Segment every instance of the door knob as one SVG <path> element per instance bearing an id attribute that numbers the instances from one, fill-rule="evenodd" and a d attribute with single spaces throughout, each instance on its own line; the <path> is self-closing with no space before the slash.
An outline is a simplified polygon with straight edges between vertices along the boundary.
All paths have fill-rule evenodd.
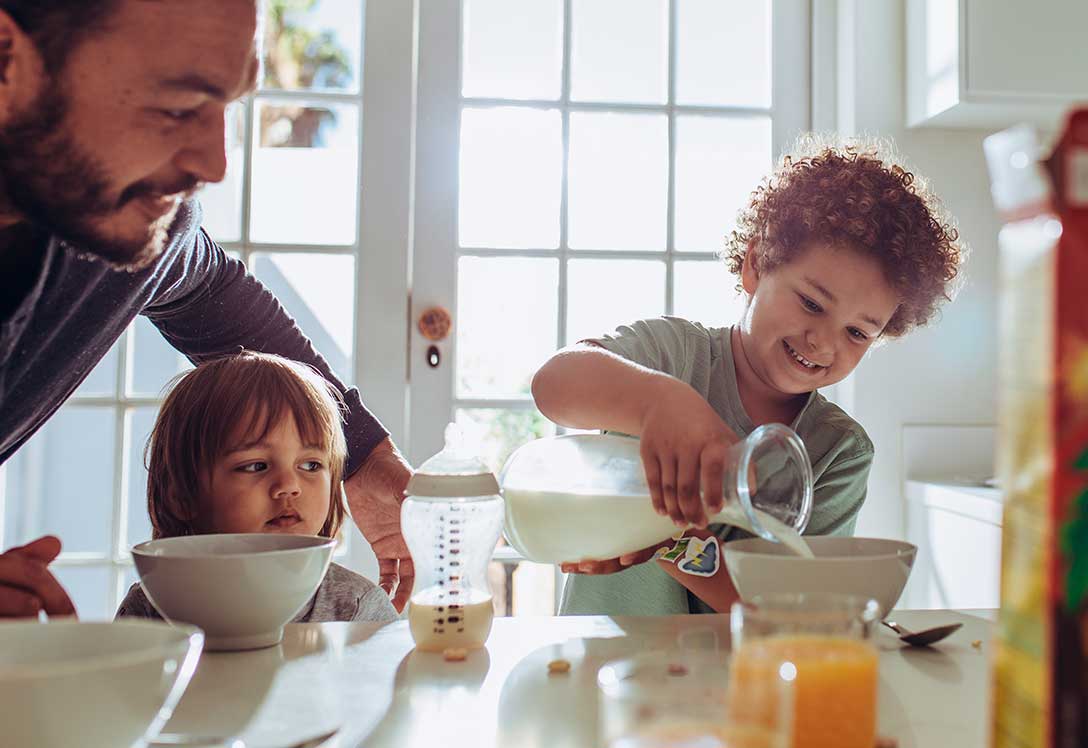
<path id="1" fill-rule="evenodd" d="M 452 328 L 452 316 L 448 310 L 440 306 L 432 306 L 423 311 L 418 320 L 418 327 L 423 336 L 429 340 L 437 342 L 447 338 Z"/>
<path id="2" fill-rule="evenodd" d="M 441 360 L 441 353 L 439 348 L 435 343 L 445 339 L 449 334 L 452 328 L 452 318 L 448 310 L 440 306 L 434 306 L 423 311 L 418 320 L 418 327 L 422 335 L 428 340 L 433 341 L 426 351 L 426 362 L 432 368 L 437 368 Z"/>

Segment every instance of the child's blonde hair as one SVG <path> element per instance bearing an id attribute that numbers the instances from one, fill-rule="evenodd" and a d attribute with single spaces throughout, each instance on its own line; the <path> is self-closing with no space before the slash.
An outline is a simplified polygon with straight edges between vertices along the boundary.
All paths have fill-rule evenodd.
<path id="1" fill-rule="evenodd" d="M 958 269 L 967 252 L 952 221 L 923 179 L 908 170 L 890 141 L 873 138 L 839 139 L 833 136 L 810 134 L 801 137 L 768 178 L 754 191 L 721 255 L 731 270 L 739 276 L 746 254 L 755 247 L 754 266 L 763 273 L 794 259 L 814 242 L 855 250 L 878 261 L 889 284 L 902 300 L 882 334 L 894 338 L 925 324 L 934 316 L 940 303 L 955 296 Z"/>
<path id="2" fill-rule="evenodd" d="M 338 392 L 316 371 L 300 363 L 270 354 L 245 351 L 238 354 L 206 362 L 176 379 L 159 412 L 144 455 L 148 471 L 147 497 L 154 539 L 196 534 L 197 498 L 208 489 L 215 460 L 237 446 L 232 440 L 261 441 L 288 413 L 293 416 L 302 442 L 317 444 L 327 451 L 331 482 L 330 510 L 319 534 L 326 537 L 336 536 L 346 515 L 341 485 L 347 451 L 342 426 L 342 401 Z"/>

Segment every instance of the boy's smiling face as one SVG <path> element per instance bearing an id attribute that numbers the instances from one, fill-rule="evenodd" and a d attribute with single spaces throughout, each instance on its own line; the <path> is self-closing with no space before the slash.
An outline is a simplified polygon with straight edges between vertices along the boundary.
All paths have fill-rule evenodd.
<path id="1" fill-rule="evenodd" d="M 749 248 L 742 271 L 742 284 L 750 299 L 741 326 L 741 340 L 746 359 L 759 380 L 773 391 L 785 395 L 797 395 L 837 383 L 850 374 L 868 349 L 879 337 L 900 303 L 898 295 L 887 281 L 877 260 L 850 249 L 813 245 L 794 258 L 765 272 L 758 270 L 758 247 Z"/>
<path id="2" fill-rule="evenodd" d="M 200 499 L 197 520 L 202 532 L 235 533 L 274 533 L 318 535 L 328 519 L 331 499 L 331 477 L 328 450 L 322 446 L 304 444 L 293 417 L 289 415 L 280 420 L 258 443 L 238 443 L 217 460 L 212 470 L 209 488 Z"/>

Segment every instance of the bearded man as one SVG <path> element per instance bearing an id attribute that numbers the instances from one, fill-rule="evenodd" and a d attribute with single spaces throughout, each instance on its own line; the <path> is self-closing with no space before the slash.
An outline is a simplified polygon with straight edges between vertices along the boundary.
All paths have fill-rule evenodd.
<path id="1" fill-rule="evenodd" d="M 227 106 L 253 89 L 259 72 L 257 0 L 0 0 L 0 463 L 7 459 L 61 406 L 138 314 L 146 315 L 172 345 L 196 363 L 247 348 L 277 354 L 313 365 L 342 392 L 347 408 L 345 428 L 349 449 L 345 488 L 351 513 L 379 559 L 380 582 L 401 611 L 410 593 L 415 573 L 400 531 L 399 504 L 411 472 L 379 421 L 364 407 L 358 391 L 339 382 L 274 296 L 200 229 L 201 211 L 193 196 L 204 183 L 221 181 L 226 171 L 225 118 Z M 75 613 L 68 594 L 46 568 L 61 548 L 57 538 L 46 537 L 0 555 L 0 617 Z"/>

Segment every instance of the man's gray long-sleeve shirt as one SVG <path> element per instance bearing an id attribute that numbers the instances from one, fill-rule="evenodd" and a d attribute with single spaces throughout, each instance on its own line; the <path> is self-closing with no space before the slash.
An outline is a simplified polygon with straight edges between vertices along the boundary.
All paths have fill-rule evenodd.
<path id="1" fill-rule="evenodd" d="M 349 454 L 346 474 L 353 473 L 388 432 L 364 406 L 357 388 L 345 388 L 269 290 L 247 272 L 242 262 L 229 257 L 200 227 L 201 209 L 193 199 L 180 206 L 162 255 L 150 266 L 135 272 L 113 270 L 101 260 L 53 237 L 48 243 L 38 275 L 26 297 L 8 318 L 0 320 L 0 464 L 9 458 L 63 404 L 138 314 L 146 315 L 172 345 L 196 363 L 236 352 L 240 347 L 279 355 L 313 365 L 343 393 L 347 408 L 345 429 Z"/>

